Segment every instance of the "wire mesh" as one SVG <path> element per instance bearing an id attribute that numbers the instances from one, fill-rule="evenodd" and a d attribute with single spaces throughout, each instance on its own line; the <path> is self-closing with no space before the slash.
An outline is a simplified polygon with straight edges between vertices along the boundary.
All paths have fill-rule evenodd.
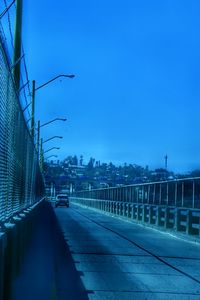
<path id="1" fill-rule="evenodd" d="M 9 61 L 10 67 L 12 64 L 12 62 L 14 54 L 14 33 L 15 27 L 16 9 L 16 5 L 14 4 L 0 20 L 0 33 L 2 40 L 5 51 L 6 49 L 6 54 Z M 18 92 L 21 105 L 22 108 L 28 107 L 24 112 L 24 117 L 29 127 L 30 125 L 29 121 L 31 117 L 30 112 L 30 106 L 27 105 L 31 102 L 31 97 L 30 84 L 28 76 L 26 61 L 26 55 L 24 50 L 23 43 L 22 44 L 21 54 L 20 79 L 20 88 Z M 0 3 L 0 12 L 2 12 L 8 7 L 11 2 L 7 0 L 1 0 Z"/>
<path id="2" fill-rule="evenodd" d="M 44 185 L 38 162 L 38 154 L 36 150 L 31 136 L 27 127 L 15 86 L 9 62 L 1 35 L 0 38 L 0 221 L 4 221 L 8 219 L 17 212 L 31 205 L 40 200 L 44 193 Z"/>

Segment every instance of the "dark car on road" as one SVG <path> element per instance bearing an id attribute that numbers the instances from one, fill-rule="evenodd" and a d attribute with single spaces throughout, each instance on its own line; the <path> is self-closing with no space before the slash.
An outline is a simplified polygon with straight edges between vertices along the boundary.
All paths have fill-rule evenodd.
<path id="1" fill-rule="evenodd" d="M 63 194 L 58 194 L 56 197 L 55 207 L 62 206 L 70 207 L 69 206 L 69 197 L 67 195 Z"/>

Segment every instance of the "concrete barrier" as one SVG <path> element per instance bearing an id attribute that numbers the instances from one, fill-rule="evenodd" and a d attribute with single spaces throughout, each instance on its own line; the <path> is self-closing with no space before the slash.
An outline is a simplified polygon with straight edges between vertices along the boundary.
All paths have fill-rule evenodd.
<path id="1" fill-rule="evenodd" d="M 71 203 L 80 204 L 87 207 L 96 207 L 98 210 L 98 207 L 103 211 L 111 214 L 117 215 L 121 217 L 131 219 L 141 223 L 144 223 L 160 228 L 173 230 L 177 232 L 183 232 L 190 235 L 200 236 L 200 209 L 193 209 L 181 207 L 177 207 L 162 205 L 146 204 L 115 201 L 103 200 L 90 199 L 90 200 L 82 198 L 70 197 Z M 98 206 L 93 204 L 97 201 L 101 201 L 101 204 Z"/>
<path id="2" fill-rule="evenodd" d="M 18 249 L 18 235 L 17 226 L 13 223 L 5 223 L 4 225 L 5 231 L 7 238 L 7 242 L 5 250 L 4 261 L 4 279 L 3 294 L 4 299 L 10 299 L 11 288 L 11 284 L 13 280 L 17 274 L 17 270 L 18 254 L 19 254 Z"/>
<path id="3" fill-rule="evenodd" d="M 6 234 L 2 232 L 0 232 L 0 300 L 3 300 L 3 294 L 4 278 L 4 267 L 5 253 L 6 245 L 7 241 Z"/>
<path id="4" fill-rule="evenodd" d="M 41 208 L 44 202 L 45 201 L 40 201 L 40 202 L 12 217 L 9 221 L 4 223 L 1 227 L 0 236 L 0 300 L 7 299 L 11 299 L 11 289 L 13 281 L 19 273 L 23 258 L 34 227 L 37 220 L 38 212 Z"/>

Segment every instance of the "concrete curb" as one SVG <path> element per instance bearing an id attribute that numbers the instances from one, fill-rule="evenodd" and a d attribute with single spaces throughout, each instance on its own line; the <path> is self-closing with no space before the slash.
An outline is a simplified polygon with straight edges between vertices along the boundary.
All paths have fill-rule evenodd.
<path id="1" fill-rule="evenodd" d="M 3 300 L 3 291 L 4 275 L 4 264 L 5 252 L 7 240 L 6 234 L 4 233 L 0 233 L 0 300 Z"/>
<path id="2" fill-rule="evenodd" d="M 24 210 L 14 216 L 7 222 L 2 225 L 2 232 L 0 232 L 0 300 L 7 299 L 11 299 L 11 290 L 13 281 L 19 273 L 20 269 L 25 253 L 29 241 L 31 237 L 32 231 L 37 220 L 38 211 L 44 203 L 43 199 L 31 207 Z"/>

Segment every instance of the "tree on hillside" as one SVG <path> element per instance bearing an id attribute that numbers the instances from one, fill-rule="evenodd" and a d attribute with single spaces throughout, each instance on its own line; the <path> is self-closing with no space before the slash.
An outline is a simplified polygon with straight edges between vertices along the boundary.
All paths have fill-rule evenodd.
<path id="1" fill-rule="evenodd" d="M 191 177 L 200 177 L 200 169 L 195 169 L 197 170 L 193 170 L 190 174 Z"/>
<path id="2" fill-rule="evenodd" d="M 83 155 L 81 155 L 80 158 L 79 162 L 81 167 L 83 164 Z"/>
<path id="3" fill-rule="evenodd" d="M 94 168 L 95 159 L 91 157 L 88 163 L 87 167 L 89 170 Z"/>
<path id="4" fill-rule="evenodd" d="M 74 155 L 72 159 L 73 165 L 76 165 L 77 167 L 78 163 L 78 159 L 76 155 Z"/>

